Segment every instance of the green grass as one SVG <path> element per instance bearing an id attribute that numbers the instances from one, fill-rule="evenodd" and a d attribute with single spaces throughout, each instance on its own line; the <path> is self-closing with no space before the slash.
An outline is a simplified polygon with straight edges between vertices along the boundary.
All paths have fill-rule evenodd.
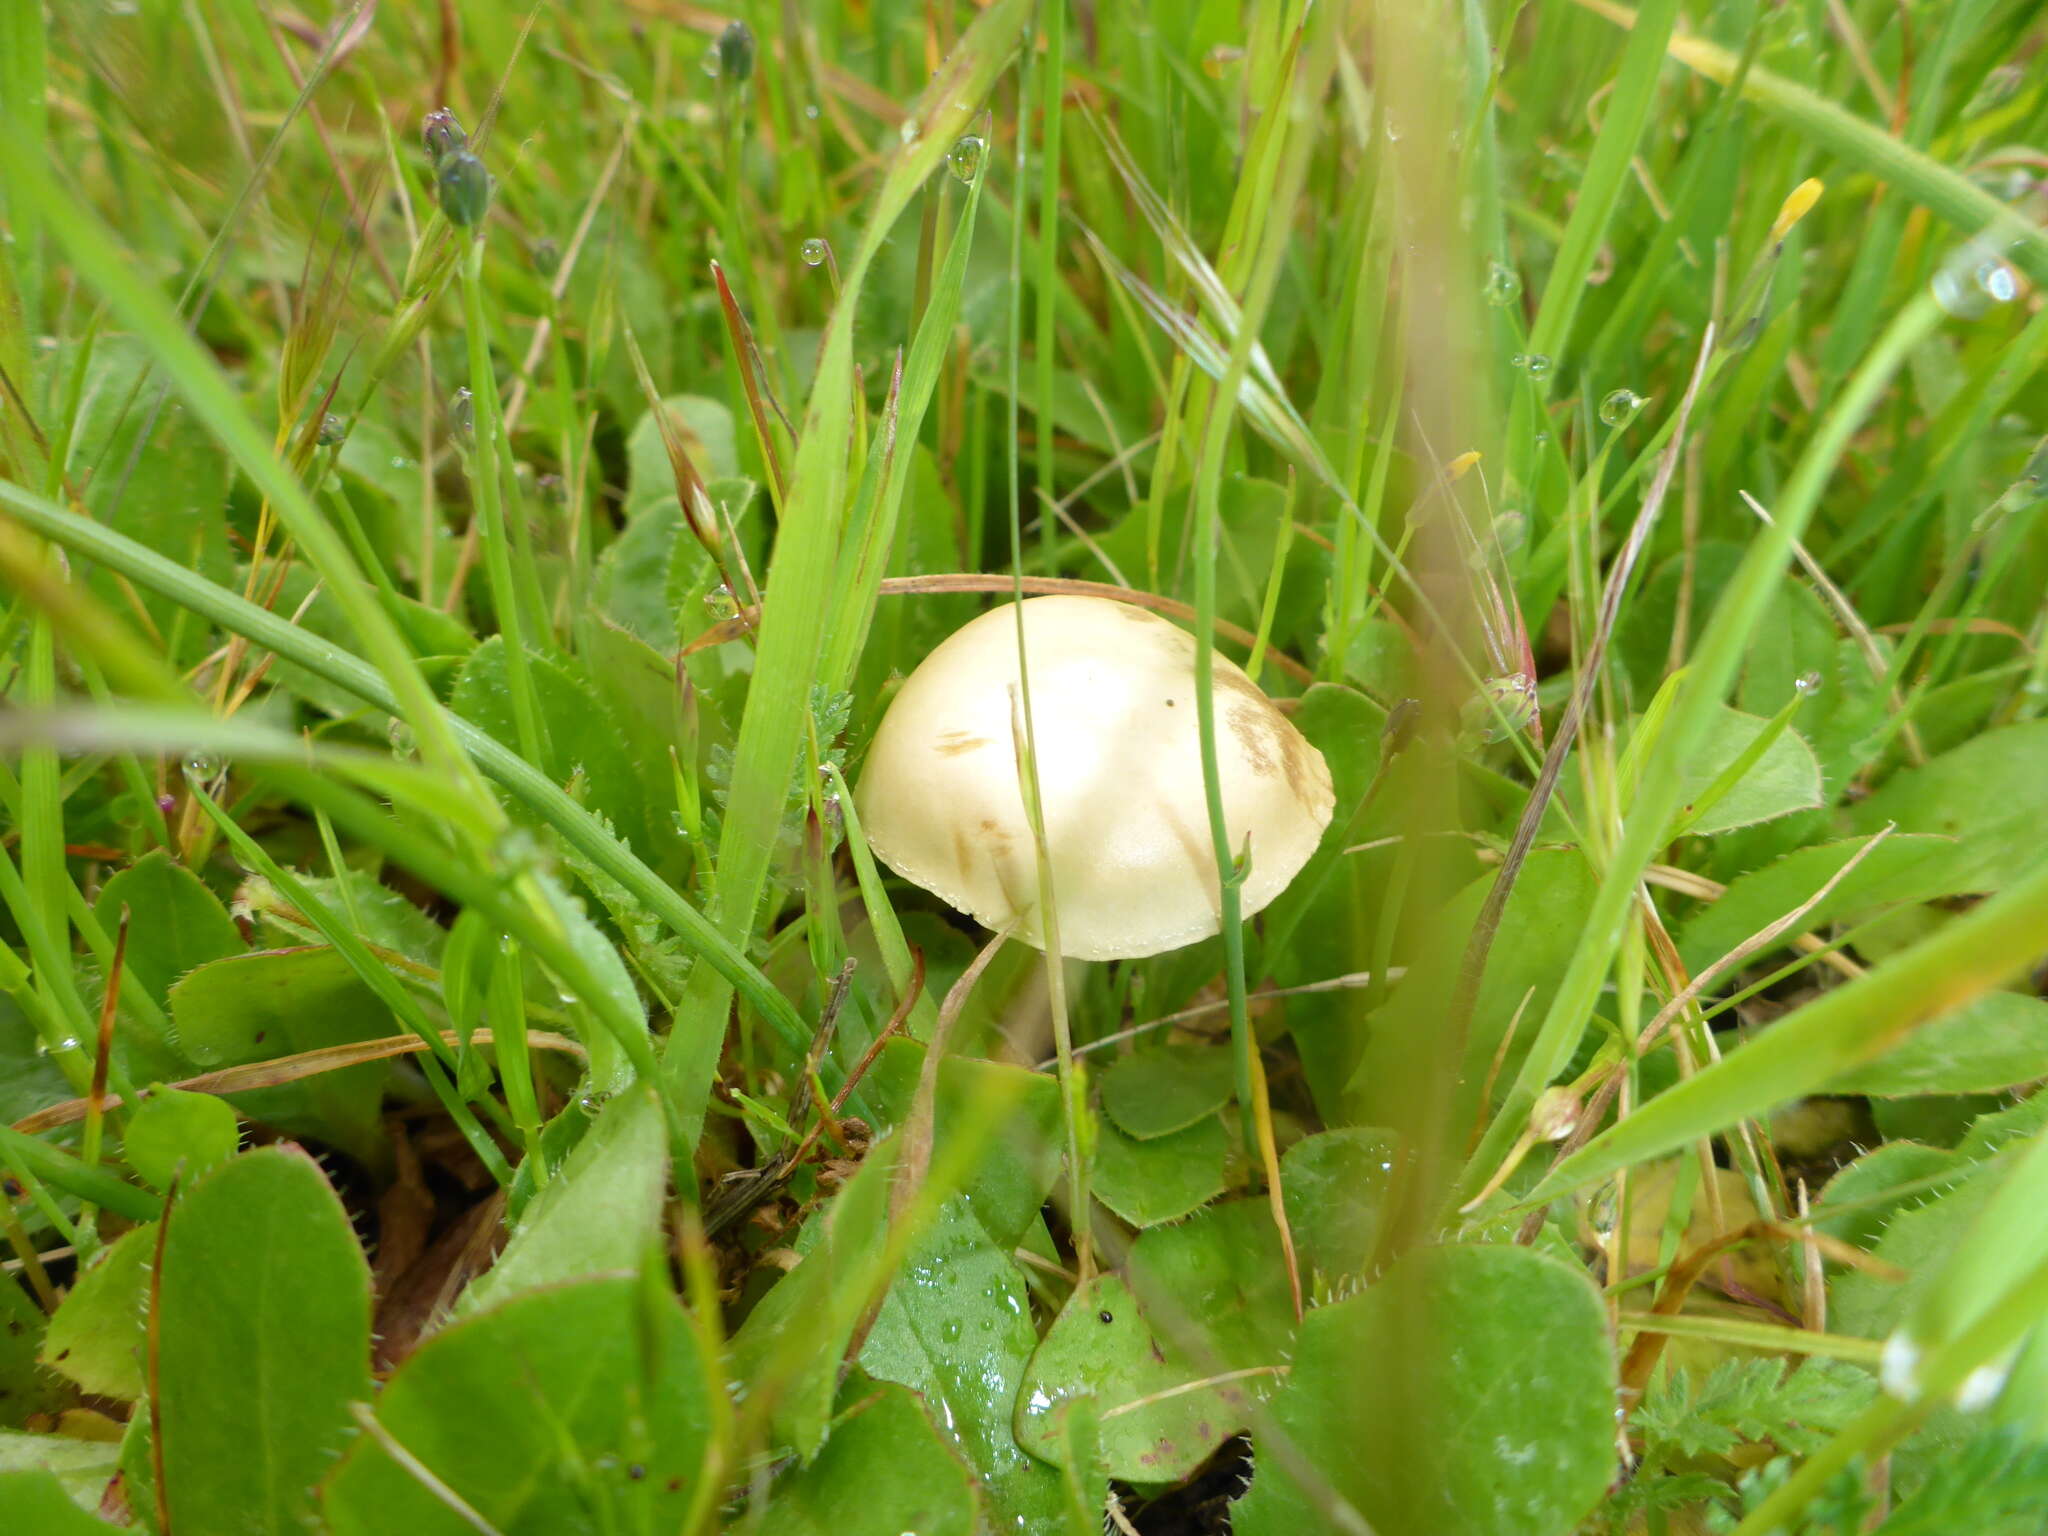
<path id="1" fill-rule="evenodd" d="M 2048 1244 L 2037 1234 L 2048 1070 L 2048 603 L 2048 198 L 2046 24 L 2030 0 L 1758 4 L 944 5 L 345 8 L 326 32 L 260 6 L 10 7 L 0 25 L 0 1177 L 0 1525 L 68 1532 L 107 1514 L 191 1536 L 223 1509 L 261 1510 L 262 1530 L 1024 1532 L 1187 1531 L 1227 1493 L 1236 1532 L 2026 1531 L 2048 1426 Z M 1160 957 L 1080 964 L 999 943 L 874 859 L 851 797 L 898 680 L 984 606 L 1060 580 L 1135 587 L 1189 628 L 1221 934 Z M 1261 680 L 1332 769 L 1333 828 L 1289 890 L 1251 915 L 1222 797 L 1213 643 Z M 1027 678 L 1015 753 L 1029 803 L 1043 765 Z M 442 106 L 467 142 L 422 142 Z"/>

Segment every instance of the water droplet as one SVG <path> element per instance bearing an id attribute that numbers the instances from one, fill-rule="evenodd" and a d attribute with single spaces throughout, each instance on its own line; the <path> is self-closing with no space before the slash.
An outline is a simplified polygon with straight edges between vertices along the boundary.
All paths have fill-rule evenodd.
<path id="1" fill-rule="evenodd" d="M 807 266 L 816 267 L 824 263 L 828 253 L 827 243 L 821 238 L 813 237 L 803 241 L 800 250 L 801 259 Z"/>
<path id="2" fill-rule="evenodd" d="M 2020 278 L 1993 240 L 1982 238 L 1967 243 L 1942 263 L 1930 280 L 1930 291 L 1937 305 L 1951 317 L 1968 320 L 1981 317 L 1991 305 L 2008 303 L 2019 295 Z"/>
<path id="3" fill-rule="evenodd" d="M 955 1343 L 961 1338 L 963 1330 L 961 1321 L 955 1317 L 947 1320 L 942 1324 L 940 1332 L 942 1340 L 948 1343 Z"/>
<path id="4" fill-rule="evenodd" d="M 457 434 L 466 439 L 472 436 L 474 431 L 474 404 L 471 390 L 465 386 L 457 389 L 451 399 L 449 410 L 451 425 Z"/>
<path id="5" fill-rule="evenodd" d="M 1516 354 L 1512 359 L 1512 365 L 1532 378 L 1539 379 L 1547 376 L 1552 367 L 1552 358 L 1539 352 L 1528 354 Z"/>
<path id="6" fill-rule="evenodd" d="M 1995 303 L 2010 303 L 2018 294 L 2018 277 L 2012 266 L 2000 258 L 1992 257 L 1978 264 L 1973 274 L 1973 279 L 1980 290 Z"/>
<path id="7" fill-rule="evenodd" d="M 225 771 L 226 765 L 220 757 L 209 752 L 199 751 L 187 756 L 182 766 L 186 780 L 203 787 L 220 777 Z"/>
<path id="8" fill-rule="evenodd" d="M 816 121 L 820 116 L 820 108 L 816 102 L 807 102 L 803 109 L 803 114 L 807 120 Z"/>
<path id="9" fill-rule="evenodd" d="M 392 750 L 397 756 L 410 757 L 416 751 L 416 738 L 412 727 L 401 718 L 393 717 L 389 725 L 387 735 Z"/>
<path id="10" fill-rule="evenodd" d="M 1644 403 L 1644 398 L 1626 387 L 1609 392 L 1602 400 L 1599 407 L 1599 417 L 1603 424 L 1615 427 L 1621 426 L 1632 420 Z"/>
<path id="11" fill-rule="evenodd" d="M 346 425 L 342 417 L 335 413 L 329 412 L 323 415 L 318 435 L 319 446 L 338 446 L 346 437 Z"/>
<path id="12" fill-rule="evenodd" d="M 906 117 L 899 127 L 899 141 L 906 146 L 916 143 L 920 130 L 917 121 L 913 118 Z"/>
<path id="13" fill-rule="evenodd" d="M 948 168 L 957 181 L 971 184 L 979 175 L 986 157 L 986 144 L 980 136 L 971 134 L 962 137 L 953 145 L 947 156 Z"/>
<path id="14" fill-rule="evenodd" d="M 740 608 L 728 587 L 721 583 L 706 593 L 704 602 L 715 621 L 723 622 L 736 616 Z"/>
<path id="15" fill-rule="evenodd" d="M 1389 143 L 1398 143 L 1403 135 L 1398 123 L 1389 115 L 1384 122 L 1384 132 Z"/>
<path id="16" fill-rule="evenodd" d="M 1486 303 L 1495 307 L 1508 307 L 1519 298 L 1523 285 L 1517 272 L 1502 262 L 1496 260 L 1489 263 L 1481 294 Z"/>
<path id="17" fill-rule="evenodd" d="M 721 63 L 718 46 L 715 41 L 706 48 L 701 60 L 702 71 L 707 77 L 715 79 L 721 75 Z"/>

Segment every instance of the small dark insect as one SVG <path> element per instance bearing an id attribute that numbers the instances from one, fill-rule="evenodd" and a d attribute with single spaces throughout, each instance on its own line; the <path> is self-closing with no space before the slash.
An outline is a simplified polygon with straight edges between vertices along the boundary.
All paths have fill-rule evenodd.
<path id="1" fill-rule="evenodd" d="M 1103 1324 L 1108 1324 L 1114 1321 L 1113 1314 L 1106 1309 L 1099 1312 L 1099 1319 Z"/>

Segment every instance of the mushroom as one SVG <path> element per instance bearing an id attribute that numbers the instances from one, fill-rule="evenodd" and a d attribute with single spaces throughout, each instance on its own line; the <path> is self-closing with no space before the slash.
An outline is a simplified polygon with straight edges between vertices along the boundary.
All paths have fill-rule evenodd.
<path id="1" fill-rule="evenodd" d="M 1103 598 L 1047 595 L 1021 603 L 1041 800 L 1062 950 L 1079 959 L 1137 958 L 1184 946 L 1220 931 L 1220 891 L 1199 749 L 1193 637 L 1151 612 Z M 874 737 L 854 798 L 865 833 L 877 856 L 893 870 L 993 929 L 1017 922 L 1016 935 L 1043 949 L 1035 846 L 1022 795 L 1012 721 L 1019 684 L 1016 607 L 1006 604 L 979 616 L 941 643 L 900 687 Z M 1324 759 L 1242 670 L 1218 654 L 1213 671 L 1219 780 L 1230 847 L 1251 852 L 1241 910 L 1256 913 L 1283 890 L 1311 856 L 1333 814 L 1333 785 Z"/>

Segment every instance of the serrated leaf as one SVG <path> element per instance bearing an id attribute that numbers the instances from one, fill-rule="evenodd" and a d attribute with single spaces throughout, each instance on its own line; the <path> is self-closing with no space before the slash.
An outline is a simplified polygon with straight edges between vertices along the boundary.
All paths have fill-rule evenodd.
<path id="1" fill-rule="evenodd" d="M 1858 1067 L 1829 1083 L 1829 1093 L 1881 1096 L 1990 1092 L 2048 1076 L 2048 1001 L 2009 992 L 1990 992 L 1923 1026 L 1883 1056 Z"/>
<path id="2" fill-rule="evenodd" d="M 145 1345 L 150 1270 L 154 1261 L 157 1224 L 147 1223 L 124 1234 L 81 1273 L 51 1319 L 42 1352 L 44 1364 L 70 1378 L 88 1392 L 129 1402 L 141 1398 L 144 1390 L 143 1350 Z"/>
<path id="3" fill-rule="evenodd" d="M 1436 1536 L 1561 1536 L 1593 1509 L 1615 1472 L 1615 1368 L 1602 1303 L 1585 1274 L 1523 1248 L 1504 1246 L 1424 1248 L 1401 1258 L 1363 1294 L 1312 1311 L 1303 1325 L 1291 1376 L 1268 1406 L 1276 1431 L 1291 1436 L 1300 1457 L 1327 1481 L 1327 1489 L 1306 1489 L 1292 1470 L 1302 1460 L 1275 1455 L 1255 1434 L 1256 1470 L 1250 1491 L 1232 1507 L 1238 1536 L 1274 1536 L 1328 1528 L 1327 1498 L 1334 1493 L 1375 1531 Z"/>
<path id="4" fill-rule="evenodd" d="M 436 1333 L 401 1367 L 377 1398 L 376 1417 L 382 1430 L 504 1536 L 593 1536 L 623 1528 L 679 1529 L 704 1472 L 713 1405 L 695 1333 L 671 1295 L 627 1274 L 523 1294 Z M 325 1489 L 321 1502 L 334 1536 L 376 1536 L 402 1529 L 412 1536 L 467 1536 L 477 1530 L 395 1460 L 381 1439 L 361 1437 Z"/>
<path id="5" fill-rule="evenodd" d="M 1979 892 L 2000 890 L 2039 866 L 2044 855 L 2041 829 L 2048 820 L 2048 776 L 2040 768 L 2048 758 L 2048 720 L 2035 720 L 1988 731 L 1922 766 L 1899 773 L 1850 811 L 1856 830 L 1872 833 L 1893 822 L 1903 831 L 1944 835 L 1958 840 L 1945 875 L 1951 889 Z"/>
<path id="6" fill-rule="evenodd" d="M 348 1404 L 369 1397 L 370 1279 L 347 1214 L 311 1159 L 294 1150 L 267 1148 L 243 1155 L 192 1187 L 167 1215 L 156 1293 L 156 1429 L 163 1467 L 163 1495 L 173 1528 L 232 1536 L 299 1536 L 315 1516 L 314 1489 L 354 1433 Z"/>
<path id="7" fill-rule="evenodd" d="M 1692 810 L 1718 778 L 1745 753 L 1770 723 L 1763 718 L 1724 707 L 1712 717 L 1695 752 L 1680 770 L 1682 797 L 1678 817 L 1688 833 L 1705 837 L 1824 805 L 1821 767 L 1810 746 L 1796 730 L 1786 727 L 1728 790 L 1693 819 Z"/>
<path id="8" fill-rule="evenodd" d="M 1679 937 L 1680 951 L 1689 969 L 1697 972 L 1809 899 L 1869 843 L 1868 837 L 1810 845 L 1729 883 L 1721 898 L 1701 908 L 1683 927 Z M 1868 854 L 1803 920 L 1804 930 L 1813 931 L 1841 918 L 1898 902 L 1928 901 L 1959 890 L 1947 876 L 1945 866 L 1955 845 L 1943 838 L 1895 833 Z M 1758 954 L 1758 959 L 1791 942 L 1796 930 Z"/>
<path id="9" fill-rule="evenodd" d="M 649 852 L 650 825 L 641 780 L 623 744 L 624 734 L 581 665 L 537 655 L 528 656 L 528 670 L 545 746 L 545 761 L 535 764 L 559 784 L 582 783 L 578 800 L 600 815 L 637 851 Z M 506 745 L 518 744 L 503 638 L 495 636 L 479 645 L 464 661 L 450 700 L 454 711 Z"/>

